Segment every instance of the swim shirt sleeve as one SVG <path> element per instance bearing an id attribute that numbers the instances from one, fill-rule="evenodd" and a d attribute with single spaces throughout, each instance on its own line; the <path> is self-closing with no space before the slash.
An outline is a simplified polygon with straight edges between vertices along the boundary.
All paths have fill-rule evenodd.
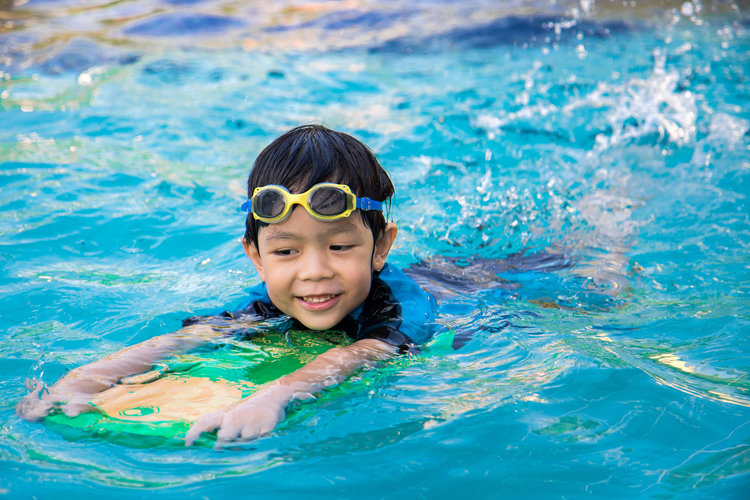
<path id="1" fill-rule="evenodd" d="M 248 296 L 236 311 L 229 313 L 233 316 L 250 315 L 255 315 L 261 318 L 277 317 L 282 314 L 272 303 L 269 296 L 265 282 L 262 282 L 248 290 Z"/>
<path id="2" fill-rule="evenodd" d="M 360 328 L 356 339 L 373 338 L 384 341 L 398 347 L 403 352 L 409 351 L 411 346 L 425 343 L 432 337 L 437 306 L 435 299 L 423 290 L 412 280 L 396 267 L 387 265 L 374 279 L 369 296 L 365 302 L 359 317 Z"/>

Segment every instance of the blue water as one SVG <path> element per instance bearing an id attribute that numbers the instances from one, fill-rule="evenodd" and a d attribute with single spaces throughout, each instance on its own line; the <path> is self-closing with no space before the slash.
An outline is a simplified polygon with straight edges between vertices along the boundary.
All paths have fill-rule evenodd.
<path id="1" fill-rule="evenodd" d="M 153 494 L 168 498 L 274 497 L 401 498 L 505 497 L 510 498 L 745 498 L 750 488 L 750 343 L 749 339 L 750 21 L 741 2 L 637 2 L 625 10 L 604 2 L 460 2 L 421 1 L 351 2 L 128 1 L 62 1 L 0 2 L 0 353 L 3 362 L 0 411 L 0 494 L 9 498 L 40 498 L 92 494 L 117 499 Z M 365 372 L 314 403 L 299 406 L 271 436 L 231 449 L 137 448 L 98 439 L 68 441 L 45 425 L 22 421 L 14 413 L 29 377 L 52 383 L 69 369 L 179 326 L 182 318 L 235 304 L 257 279 L 241 249 L 243 182 L 259 149 L 290 126 L 312 121 L 350 132 L 371 146 L 393 178 L 397 192 L 391 212 L 401 231 L 390 261 L 402 266 L 439 257 L 493 261 L 524 251 L 566 254 L 576 264 L 563 270 L 485 271 L 497 285 L 446 298 L 441 311 L 443 329 L 469 338 L 458 351 L 439 342 L 418 358 L 395 360 L 380 370 Z"/>

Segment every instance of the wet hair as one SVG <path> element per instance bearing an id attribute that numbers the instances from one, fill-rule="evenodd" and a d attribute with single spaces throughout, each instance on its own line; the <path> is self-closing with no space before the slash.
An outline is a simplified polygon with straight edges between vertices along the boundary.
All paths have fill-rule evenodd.
<path id="1" fill-rule="evenodd" d="M 259 154 L 248 177 L 247 193 L 249 199 L 256 187 L 272 184 L 284 186 L 292 193 L 302 193 L 318 183 L 329 182 L 347 185 L 357 197 L 367 197 L 385 203 L 395 194 L 393 184 L 371 150 L 361 142 L 348 134 L 332 130 L 321 125 L 303 125 L 290 130 L 276 139 Z M 371 231 L 375 241 L 380 237 L 386 227 L 386 219 L 381 211 L 360 211 L 364 223 Z M 253 243 L 257 249 L 259 228 L 268 225 L 256 220 L 250 212 L 246 219 L 245 241 Z"/>

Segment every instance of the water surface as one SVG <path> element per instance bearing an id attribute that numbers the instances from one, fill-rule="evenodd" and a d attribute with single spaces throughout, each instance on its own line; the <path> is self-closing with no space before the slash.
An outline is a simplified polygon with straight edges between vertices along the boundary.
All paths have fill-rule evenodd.
<path id="1" fill-rule="evenodd" d="M 604 2 L 508 2 L 337 2 L 129 1 L 81 1 L 0 2 L 0 352 L 5 363 L 0 410 L 0 489 L 11 499 L 94 493 L 122 499 L 152 494 L 197 498 L 235 495 L 391 498 L 482 495 L 515 497 L 740 498 L 750 485 L 750 348 L 748 344 L 750 100 L 748 17 L 739 3 L 640 3 L 626 10 Z M 129 447 L 106 439 L 68 440 L 44 425 L 21 421 L 13 412 L 29 377 L 52 383 L 69 369 L 177 327 L 182 318 L 234 305 L 257 279 L 241 249 L 243 182 L 259 149 L 290 126 L 313 121 L 352 133 L 371 146 L 393 178 L 397 193 L 390 214 L 401 230 L 390 261 L 401 266 L 444 258 L 489 262 L 474 277 L 485 284 L 444 300 L 441 317 L 444 334 L 415 359 L 401 359 L 362 374 L 311 404 L 300 405 L 271 436 L 227 450 Z M 498 263 L 509 256 L 542 252 L 566 256 L 574 266 L 524 269 Z M 445 343 L 452 332 L 464 339 L 456 351 Z"/>

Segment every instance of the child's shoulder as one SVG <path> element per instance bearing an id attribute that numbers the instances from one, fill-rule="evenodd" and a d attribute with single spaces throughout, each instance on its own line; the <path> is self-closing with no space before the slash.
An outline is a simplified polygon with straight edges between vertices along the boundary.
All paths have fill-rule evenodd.
<path id="1" fill-rule="evenodd" d="M 423 307 L 431 309 L 435 309 L 436 303 L 434 297 L 417 283 L 414 279 L 399 268 L 391 264 L 387 264 L 379 274 L 378 278 L 382 279 L 390 288 L 396 299 L 403 304 L 408 304 L 412 303 L 419 304 Z"/>
<path id="2" fill-rule="evenodd" d="M 422 344 L 431 338 L 437 313 L 437 303 L 434 297 L 417 284 L 413 279 L 396 266 L 387 264 L 377 277 L 384 282 L 390 290 L 394 301 L 400 305 L 401 315 L 401 324 L 400 329 L 411 338 L 414 343 Z"/>

